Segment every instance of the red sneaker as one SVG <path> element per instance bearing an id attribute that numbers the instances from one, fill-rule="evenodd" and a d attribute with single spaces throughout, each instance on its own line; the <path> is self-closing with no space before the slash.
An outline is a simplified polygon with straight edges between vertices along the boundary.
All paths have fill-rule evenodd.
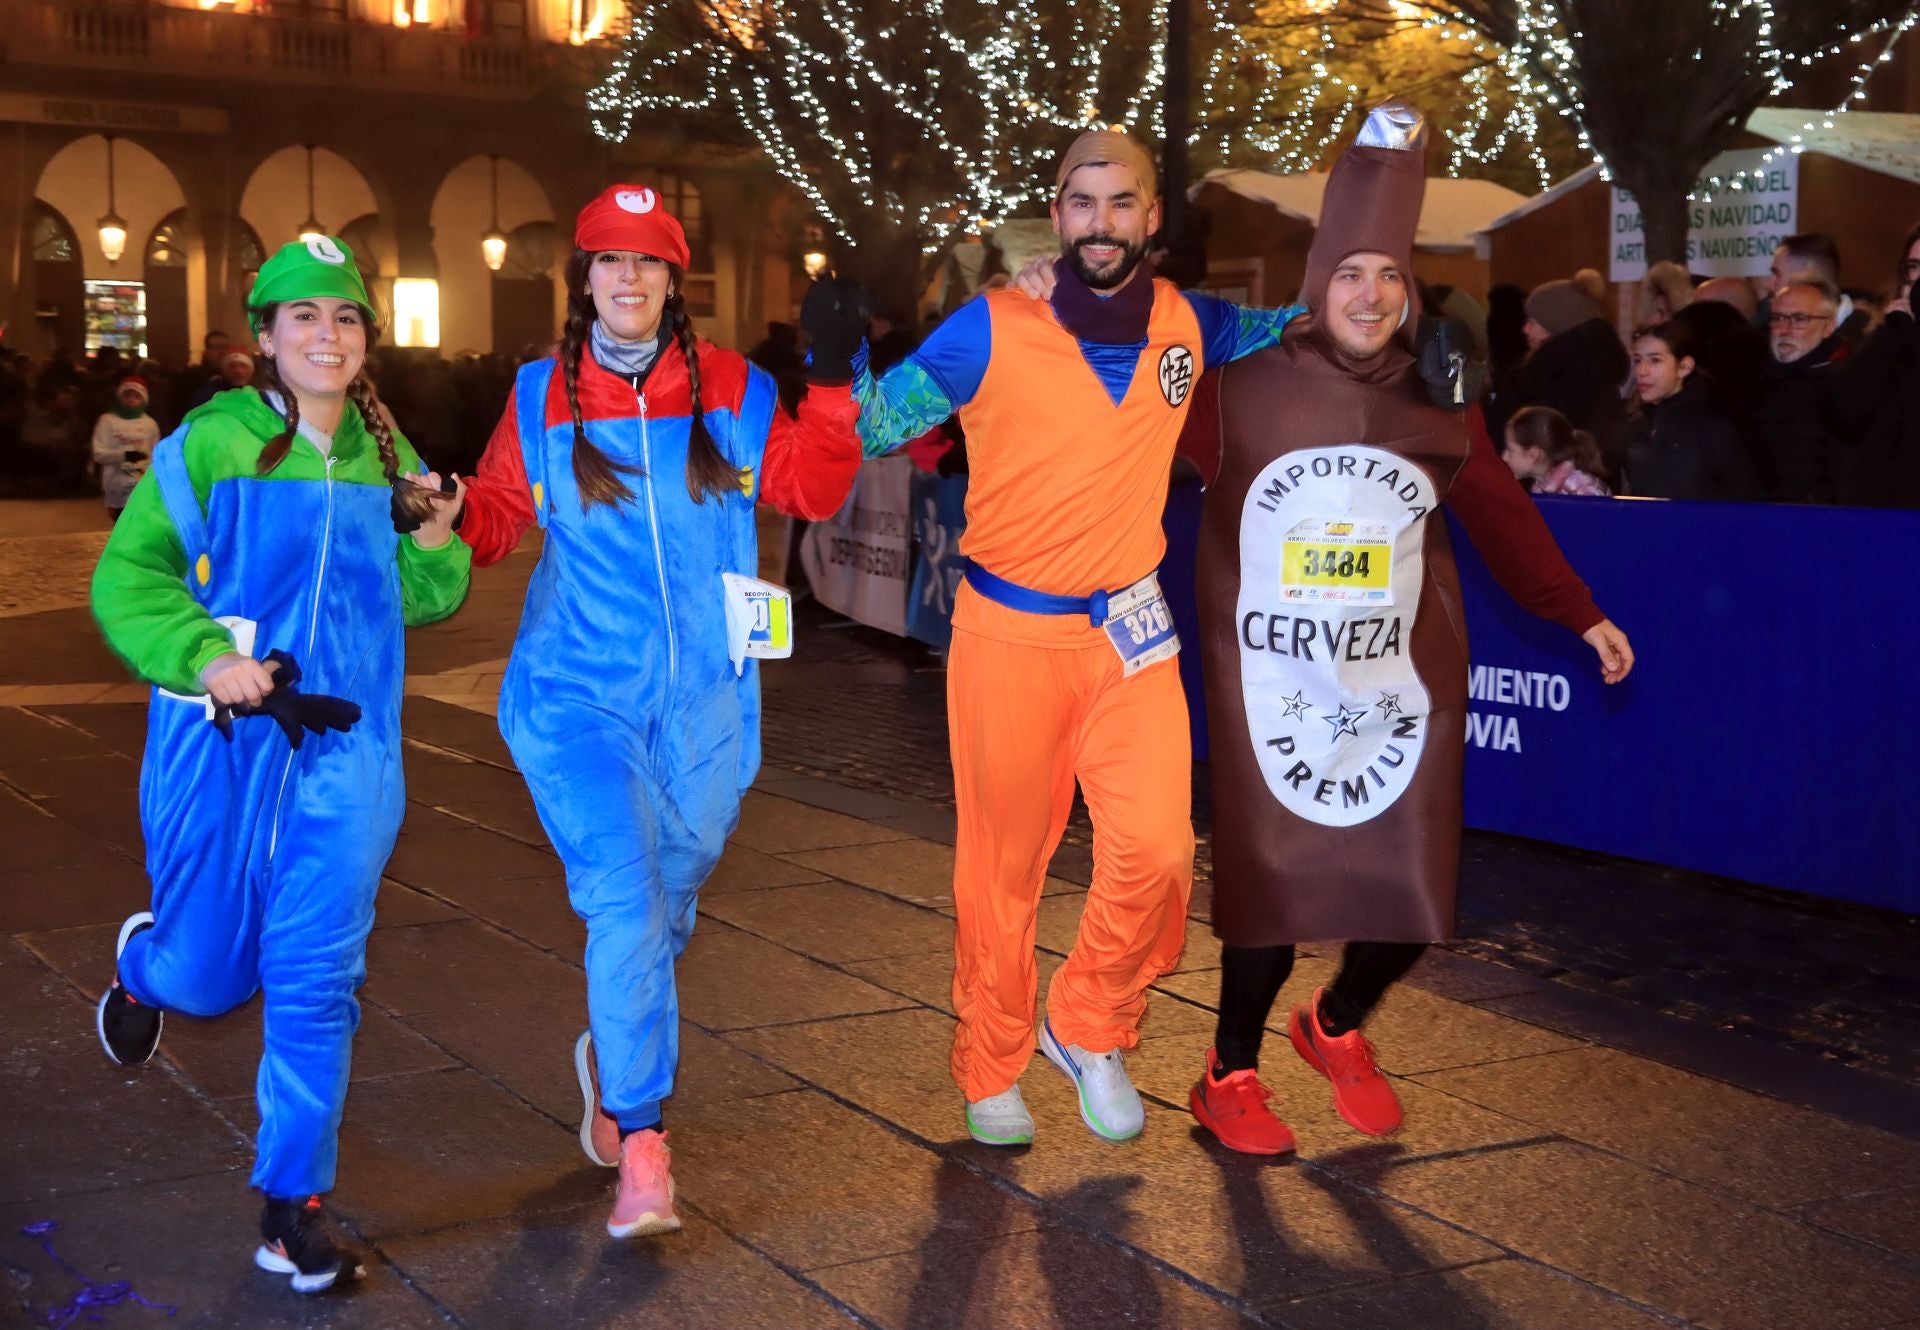
<path id="1" fill-rule="evenodd" d="M 1190 1108 L 1197 1121 L 1230 1150 L 1257 1155 L 1278 1155 L 1292 1152 L 1296 1145 L 1293 1133 L 1267 1106 L 1266 1101 L 1274 1097 L 1252 1069 L 1235 1070 L 1219 1080 L 1214 1080 L 1215 1050 L 1209 1048 L 1206 1069 L 1190 1093 Z"/>
<path id="2" fill-rule="evenodd" d="M 1317 989 L 1309 1006 L 1292 1009 L 1287 1031 L 1298 1056 L 1331 1081 L 1334 1107 L 1340 1116 L 1360 1133 L 1376 1136 L 1389 1135 L 1402 1124 L 1402 1111 L 1390 1082 L 1376 1068 L 1373 1046 L 1358 1029 L 1337 1038 L 1328 1036 L 1318 1020 L 1324 989 Z"/>

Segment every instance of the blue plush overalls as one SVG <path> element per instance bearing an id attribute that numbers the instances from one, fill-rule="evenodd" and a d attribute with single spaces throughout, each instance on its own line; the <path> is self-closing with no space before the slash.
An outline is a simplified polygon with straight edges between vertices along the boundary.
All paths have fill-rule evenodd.
<path id="1" fill-rule="evenodd" d="M 649 417 L 643 390 L 630 417 L 585 420 L 586 436 L 612 460 L 639 469 L 622 477 L 636 495 L 630 502 L 583 509 L 572 470 L 572 421 L 545 422 L 555 360 L 524 365 L 515 389 L 523 461 L 546 540 L 502 687 L 499 724 L 566 872 L 571 905 L 586 924 L 590 1020 L 604 1109 L 627 1131 L 655 1124 L 673 1085 L 678 1053 L 678 1009 L 672 968 L 693 930 L 697 892 L 721 854 L 760 762 L 757 662 L 737 674 L 728 653 L 722 573 L 756 574 L 754 498 L 744 490 L 693 502 L 685 482 L 691 423 L 687 416 Z M 771 378 L 753 369 L 739 412 L 710 408 L 704 417 L 712 437 L 733 464 L 758 475 L 777 399 Z"/>
<path id="2" fill-rule="evenodd" d="M 359 702 L 362 718 L 350 731 L 308 735 L 297 753 L 276 724 L 264 717 L 235 720 L 230 743 L 214 729 L 203 703 L 154 690 L 139 794 L 156 926 L 131 938 L 118 964 L 123 984 L 148 1005 L 205 1018 L 225 1013 L 264 989 L 264 1049 L 256 1083 L 261 1122 L 252 1184 L 273 1196 L 303 1197 L 334 1185 L 337 1141 L 376 891 L 401 823 L 404 803 L 399 741 L 403 662 L 402 600 L 387 487 L 341 482 L 303 480 L 245 477 L 221 479 L 211 487 L 204 518 L 186 467 L 183 428 L 157 447 L 151 468 L 186 553 L 188 588 L 211 615 L 255 623 L 254 655 L 285 648 L 301 665 L 301 689 Z"/>

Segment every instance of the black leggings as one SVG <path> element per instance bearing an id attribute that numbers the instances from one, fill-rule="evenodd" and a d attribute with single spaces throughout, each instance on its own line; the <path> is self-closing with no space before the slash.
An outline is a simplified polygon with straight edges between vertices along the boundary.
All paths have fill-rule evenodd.
<path id="1" fill-rule="evenodd" d="M 1294 968 L 1295 948 L 1291 945 L 1252 948 L 1227 945 L 1222 948 L 1222 981 L 1214 1050 L 1224 1071 L 1256 1068 L 1266 1022 L 1279 992 Z M 1408 973 L 1429 944 L 1356 941 L 1345 944 L 1339 973 L 1327 989 L 1320 1008 L 1322 1029 L 1336 1037 L 1359 1027 L 1390 986 Z"/>

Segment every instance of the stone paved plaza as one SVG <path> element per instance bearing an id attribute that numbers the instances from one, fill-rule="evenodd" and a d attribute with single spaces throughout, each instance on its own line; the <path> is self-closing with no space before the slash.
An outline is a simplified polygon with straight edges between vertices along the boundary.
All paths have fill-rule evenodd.
<path id="1" fill-rule="evenodd" d="M 1264 1071 L 1301 1143 L 1298 1157 L 1268 1162 L 1219 1150 L 1184 1108 L 1212 1029 L 1218 974 L 1200 890 L 1183 964 L 1159 984 L 1130 1069 L 1149 1102 L 1145 1135 L 1115 1147 L 1084 1130 L 1064 1078 L 1037 1057 L 1022 1083 L 1040 1126 L 1032 1148 L 999 1151 L 969 1143 L 948 1076 L 952 831 L 936 659 L 807 617 L 795 661 L 767 669 L 767 759 L 681 967 L 683 1078 L 668 1111 L 685 1232 L 617 1246 L 603 1232 L 612 1175 L 582 1158 L 570 1047 L 584 1023 L 583 931 L 490 712 L 532 554 L 482 573 L 459 617 L 412 636 L 405 724 L 409 815 L 378 904 L 334 1210 L 371 1252 L 368 1280 L 349 1292 L 305 1300 L 250 1266 L 257 1202 L 247 1188 L 258 1004 L 213 1023 L 170 1018 L 159 1059 L 132 1073 L 104 1061 L 92 1025 L 119 921 L 147 900 L 135 804 L 145 696 L 98 642 L 83 602 L 99 512 L 79 505 L 0 503 L 0 1013 L 0 1325 L 147 1327 L 888 1327 L 1281 1327 L 1285 1330 L 1864 1330 L 1920 1326 L 1920 1044 L 1911 923 L 1488 837 L 1470 838 L 1461 941 L 1429 955 L 1369 1028 L 1407 1109 L 1403 1132 L 1381 1142 L 1348 1131 L 1282 1035 L 1269 1042 Z M 1039 918 L 1042 983 L 1070 945 L 1091 861 L 1078 833 L 1057 857 Z M 75 1311 L 76 1271 L 95 1282 L 123 1281 L 176 1315 L 128 1301 Z M 1325 952 L 1303 959 L 1291 998 L 1332 971 Z M 64 1269 L 23 1228 L 46 1220 Z"/>

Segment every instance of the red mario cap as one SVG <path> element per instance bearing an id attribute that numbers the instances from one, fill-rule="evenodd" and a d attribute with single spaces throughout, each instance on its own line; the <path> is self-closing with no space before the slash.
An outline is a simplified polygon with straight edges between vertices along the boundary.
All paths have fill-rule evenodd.
<path id="1" fill-rule="evenodd" d="M 689 265 L 690 252 L 682 225 L 666 211 L 656 190 L 636 184 L 620 183 L 608 187 L 581 210 L 576 220 L 575 245 L 584 251 L 623 250 L 648 254 L 685 268 Z"/>

